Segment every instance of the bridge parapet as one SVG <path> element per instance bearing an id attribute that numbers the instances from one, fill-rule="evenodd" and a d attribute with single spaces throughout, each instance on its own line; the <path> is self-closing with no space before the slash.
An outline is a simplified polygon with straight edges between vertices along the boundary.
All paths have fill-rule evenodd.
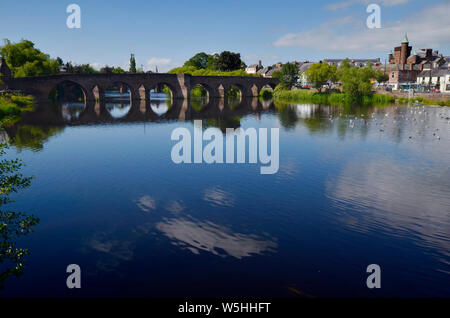
<path id="1" fill-rule="evenodd" d="M 150 74 L 63 74 L 43 76 L 28 77 L 11 79 L 8 83 L 11 89 L 21 90 L 25 93 L 33 95 L 39 99 L 48 99 L 50 93 L 56 86 L 67 82 L 73 84 L 77 85 L 83 90 L 86 101 L 100 100 L 104 99 L 107 88 L 117 84 L 120 87 L 127 87 L 130 92 L 130 98 L 134 100 L 145 99 L 149 98 L 150 90 L 154 89 L 163 85 L 167 85 L 172 92 L 173 99 L 185 98 L 189 98 L 191 89 L 198 85 L 203 86 L 208 92 L 210 98 L 224 97 L 224 91 L 234 85 L 240 89 L 243 97 L 249 97 L 257 95 L 263 86 L 268 85 L 274 88 L 278 83 L 278 79 L 254 77 L 220 76 L 193 76 L 185 74 L 172 74 L 152 73 Z"/>

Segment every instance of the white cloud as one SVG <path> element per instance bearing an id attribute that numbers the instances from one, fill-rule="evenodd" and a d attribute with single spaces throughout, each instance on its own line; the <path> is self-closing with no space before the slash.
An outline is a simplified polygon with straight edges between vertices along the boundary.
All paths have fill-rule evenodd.
<path id="1" fill-rule="evenodd" d="M 100 70 L 104 65 L 98 62 L 93 62 L 95 63 L 90 63 L 89 65 L 96 70 Z"/>
<path id="2" fill-rule="evenodd" d="M 353 17 L 347 17 L 341 18 L 324 23 L 312 29 L 297 33 L 290 33 L 283 36 L 276 41 L 274 45 L 280 47 L 300 47 L 323 50 L 336 51 L 387 51 L 399 44 L 405 33 L 407 33 L 411 44 L 416 48 L 423 47 L 439 48 L 441 46 L 448 46 L 450 37 L 450 19 L 448 19 L 450 8 L 450 4 L 441 4 L 424 9 L 400 21 L 393 23 L 386 23 L 382 21 L 382 28 L 378 29 L 368 29 L 365 20 L 358 20 Z"/>
<path id="3" fill-rule="evenodd" d="M 166 72 L 175 67 L 176 67 L 177 62 L 176 64 L 172 59 L 168 58 L 161 58 L 153 57 L 148 60 L 146 64 L 147 68 L 147 70 L 155 71 L 156 67 L 158 67 L 158 71 L 161 72 Z"/>
<path id="4" fill-rule="evenodd" d="M 377 3 L 381 4 L 385 6 L 395 6 L 407 3 L 410 0 L 382 0 L 378 1 L 370 0 L 350 0 L 346 1 L 336 2 L 325 6 L 325 9 L 332 10 L 336 10 L 341 9 L 357 4 L 362 4 L 367 5 L 371 3 Z"/>

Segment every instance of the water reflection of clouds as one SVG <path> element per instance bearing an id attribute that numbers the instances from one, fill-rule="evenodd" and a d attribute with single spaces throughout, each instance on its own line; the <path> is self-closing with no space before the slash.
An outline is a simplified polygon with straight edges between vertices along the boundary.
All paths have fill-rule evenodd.
<path id="1" fill-rule="evenodd" d="M 168 203 L 168 205 L 164 208 L 168 211 L 174 213 L 178 213 L 182 212 L 185 208 L 183 204 L 178 201 L 173 200 Z"/>
<path id="2" fill-rule="evenodd" d="M 223 190 L 218 187 L 217 187 L 210 189 L 206 189 L 204 192 L 203 200 L 213 204 L 214 205 L 216 205 L 226 207 L 230 207 L 234 206 L 234 197 L 232 193 Z"/>
<path id="3" fill-rule="evenodd" d="M 133 259 L 134 253 L 134 242 L 129 240 L 123 240 L 111 239 L 111 237 L 115 237 L 112 233 L 108 233 L 102 232 L 96 234 L 89 240 L 87 245 L 95 251 L 100 253 L 99 257 L 97 257 L 97 268 L 103 271 L 114 271 L 117 266 L 123 261 L 129 261 Z"/>
<path id="4" fill-rule="evenodd" d="M 448 239 L 450 232 L 450 178 L 449 171 L 444 169 L 439 174 L 434 168 L 426 169 L 425 164 L 403 165 L 395 161 L 383 159 L 367 161 L 363 158 L 359 158 L 346 165 L 339 176 L 334 180 L 330 180 L 327 185 L 327 195 L 341 214 L 337 217 L 339 222 L 347 225 L 351 230 L 362 232 L 389 231 L 390 235 L 410 238 L 415 237 L 416 244 L 435 248 L 450 257 L 450 240 Z M 350 211 L 348 207 L 353 207 Z"/>
<path id="5" fill-rule="evenodd" d="M 154 198 L 148 195 L 144 195 L 146 196 L 142 196 L 136 203 L 139 208 L 140 209 L 145 212 L 149 212 L 151 210 L 155 210 L 156 208 L 156 202 Z"/>
<path id="6" fill-rule="evenodd" d="M 182 218 L 177 219 L 167 219 L 157 224 L 156 228 L 172 240 L 179 246 L 187 249 L 195 254 L 199 254 L 199 250 L 206 251 L 218 256 L 231 256 L 240 259 L 257 254 L 261 254 L 266 251 L 274 251 L 278 244 L 272 240 L 259 237 L 255 235 L 250 235 L 238 233 L 234 233 L 228 229 L 220 226 L 211 222 L 207 222 L 195 221 Z"/>

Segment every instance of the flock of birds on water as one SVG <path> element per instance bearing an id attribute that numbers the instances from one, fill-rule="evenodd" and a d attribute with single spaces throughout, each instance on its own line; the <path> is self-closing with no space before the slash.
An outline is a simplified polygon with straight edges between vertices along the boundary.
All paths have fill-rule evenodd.
<path id="1" fill-rule="evenodd" d="M 373 123 L 379 127 L 379 132 L 383 133 L 390 124 L 396 125 L 401 121 L 411 123 L 412 128 L 416 126 L 415 135 L 427 135 L 431 136 L 437 140 L 441 140 L 441 136 L 439 134 L 441 128 L 436 127 L 437 122 L 432 121 L 434 115 L 438 119 L 443 123 L 448 123 L 447 130 L 443 135 L 450 133 L 450 107 L 440 106 L 408 106 L 405 111 L 401 110 L 398 105 L 393 108 L 389 109 L 392 112 L 381 113 L 376 111 L 368 115 L 363 114 L 359 115 L 343 115 L 349 119 L 349 127 L 354 128 L 356 124 L 360 123 L 364 125 L 370 125 Z M 412 131 L 407 138 L 414 139 L 414 134 Z M 333 123 L 334 119 L 331 114 L 328 119 Z M 339 113 L 339 117 L 342 117 L 342 113 Z"/>

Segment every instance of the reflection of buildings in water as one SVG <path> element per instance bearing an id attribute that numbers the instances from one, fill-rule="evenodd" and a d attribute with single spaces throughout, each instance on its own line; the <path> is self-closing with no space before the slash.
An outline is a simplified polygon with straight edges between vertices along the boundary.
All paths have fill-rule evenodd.
<path id="1" fill-rule="evenodd" d="M 166 113 L 169 109 L 169 108 L 166 101 L 164 100 L 151 100 L 150 102 L 150 106 L 152 111 L 159 116 L 160 116 Z"/>
<path id="2" fill-rule="evenodd" d="M 131 106 L 132 105 L 128 102 L 109 102 L 105 104 L 105 106 L 108 111 L 113 118 L 121 118 L 127 115 L 130 110 Z"/>
<path id="3" fill-rule="evenodd" d="M 195 254 L 199 254 L 200 250 L 209 252 L 215 255 L 223 257 L 230 256 L 240 259 L 265 252 L 273 252 L 277 247 L 277 243 L 270 239 L 266 239 L 253 235 L 234 233 L 227 229 L 211 222 L 203 222 L 179 218 L 181 219 L 167 219 L 156 224 L 156 228 L 174 241 L 174 244 L 187 249 Z"/>
<path id="4" fill-rule="evenodd" d="M 264 110 L 268 110 L 272 104 L 274 102 L 271 100 L 262 100 L 261 103 L 262 107 Z"/>

